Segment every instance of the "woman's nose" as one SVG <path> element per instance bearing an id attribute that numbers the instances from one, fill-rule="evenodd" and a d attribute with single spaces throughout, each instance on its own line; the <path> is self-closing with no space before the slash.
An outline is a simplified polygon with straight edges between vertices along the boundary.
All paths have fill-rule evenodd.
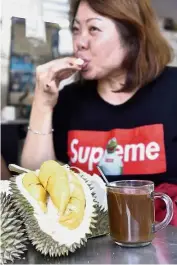
<path id="1" fill-rule="evenodd" d="M 88 49 L 89 45 L 89 39 L 87 35 L 85 34 L 81 34 L 83 35 L 78 36 L 76 40 L 75 39 L 75 43 L 76 45 L 78 50 Z"/>

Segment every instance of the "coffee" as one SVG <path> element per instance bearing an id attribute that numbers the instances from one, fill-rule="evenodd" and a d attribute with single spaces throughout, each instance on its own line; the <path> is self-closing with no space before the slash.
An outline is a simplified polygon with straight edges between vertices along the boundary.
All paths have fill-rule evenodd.
<path id="1" fill-rule="evenodd" d="M 112 188 L 107 191 L 108 208 L 110 229 L 110 234 L 114 241 L 120 243 L 132 244 L 151 242 L 154 237 L 153 231 L 152 231 L 154 220 L 154 203 L 148 192 L 145 190 L 134 190 L 130 188 L 124 188 L 120 189 Z"/>

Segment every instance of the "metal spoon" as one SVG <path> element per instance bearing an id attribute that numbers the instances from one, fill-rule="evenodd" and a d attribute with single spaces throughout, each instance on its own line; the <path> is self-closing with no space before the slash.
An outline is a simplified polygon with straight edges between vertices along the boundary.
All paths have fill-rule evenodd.
<path id="1" fill-rule="evenodd" d="M 97 166 L 97 168 L 99 171 L 102 177 L 106 183 L 108 186 L 109 184 L 109 183 L 103 172 L 99 166 Z"/>

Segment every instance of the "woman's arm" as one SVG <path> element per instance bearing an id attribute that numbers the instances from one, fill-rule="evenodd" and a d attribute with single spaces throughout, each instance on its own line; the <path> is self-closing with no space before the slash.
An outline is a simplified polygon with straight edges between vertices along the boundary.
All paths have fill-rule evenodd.
<path id="1" fill-rule="evenodd" d="M 34 98 L 34 102 L 33 102 L 29 125 L 30 129 L 28 131 L 24 146 L 22 153 L 21 162 L 21 166 L 33 170 L 38 169 L 44 161 L 49 160 L 56 160 L 53 143 L 52 123 L 53 117 L 53 110 L 58 100 L 59 93 L 58 88 L 60 81 L 64 80 L 70 76 L 75 72 L 81 70 L 83 61 L 75 58 L 64 58 L 62 59 L 58 59 L 38 67 L 36 74 L 36 86 Z M 40 132 L 36 135 L 35 131 Z"/>
<path id="2" fill-rule="evenodd" d="M 35 106 L 34 102 L 32 109 L 30 120 L 30 129 L 32 130 L 28 130 L 28 131 L 24 146 L 22 153 L 21 162 L 21 166 L 32 170 L 38 169 L 43 162 L 47 160 L 56 160 L 55 156 L 53 144 L 52 122 L 52 118 L 53 112 L 52 110 L 44 109 L 40 109 L 39 107 Z M 31 131 L 37 131 L 45 134 L 47 135 L 36 134 Z"/>

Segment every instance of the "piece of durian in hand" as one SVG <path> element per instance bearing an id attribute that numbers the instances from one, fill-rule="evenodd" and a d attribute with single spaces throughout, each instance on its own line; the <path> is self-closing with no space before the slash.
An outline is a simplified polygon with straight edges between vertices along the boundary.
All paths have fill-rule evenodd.
<path id="1" fill-rule="evenodd" d="M 69 201 L 70 197 L 70 189 L 69 184 L 67 171 L 58 163 L 54 161 L 47 161 L 42 164 L 42 165 L 40 169 L 39 176 L 40 181 L 43 185 L 49 194 L 53 203 L 58 210 L 60 215 L 62 215 L 65 211 Z"/>
<path id="2" fill-rule="evenodd" d="M 25 188 L 29 193 L 37 202 L 43 212 L 46 212 L 47 210 L 46 203 L 47 197 L 47 193 L 46 191 L 40 182 L 39 179 L 34 172 L 27 172 L 29 173 L 25 173 L 25 174 L 22 181 L 23 185 Z"/>
<path id="3" fill-rule="evenodd" d="M 64 226 L 71 230 L 75 229 L 80 225 L 82 221 L 84 216 L 85 206 L 86 201 L 85 200 L 85 196 L 84 191 L 81 184 L 80 184 L 75 176 L 75 179 L 73 174 L 72 177 L 72 182 L 70 183 L 72 191 L 70 200 L 65 212 L 64 215 L 59 218 L 59 223 Z"/>

